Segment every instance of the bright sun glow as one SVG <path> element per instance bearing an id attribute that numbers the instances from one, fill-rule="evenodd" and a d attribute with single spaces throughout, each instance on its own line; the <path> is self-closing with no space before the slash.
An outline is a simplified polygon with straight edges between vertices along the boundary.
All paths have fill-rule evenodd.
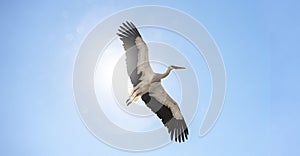
<path id="1" fill-rule="evenodd" d="M 125 129 L 132 131 L 150 131 L 162 127 L 162 125 L 155 115 L 149 110 L 141 100 L 136 101 L 129 106 L 126 106 L 126 100 L 133 89 L 132 85 L 127 75 L 123 78 L 119 77 L 118 80 L 127 83 L 125 94 L 120 94 L 116 95 L 113 89 L 112 81 L 115 68 L 118 62 L 124 54 L 124 51 L 119 40 L 115 39 L 105 50 L 102 56 L 98 61 L 95 73 L 94 86 L 96 95 L 100 106 L 103 111 L 108 118 L 115 124 Z M 131 114 L 132 109 L 136 108 L 141 109 L 145 109 L 147 113 L 145 114 L 148 116 L 142 117 L 136 116 Z M 125 60 L 122 64 L 122 69 L 126 71 Z M 117 96 L 122 96 L 124 97 L 115 97 Z M 123 100 L 117 100 L 118 98 Z"/>

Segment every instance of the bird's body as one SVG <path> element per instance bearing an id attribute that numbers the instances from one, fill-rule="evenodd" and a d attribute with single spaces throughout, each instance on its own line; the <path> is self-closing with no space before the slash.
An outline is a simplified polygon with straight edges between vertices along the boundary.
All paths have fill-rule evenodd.
<path id="1" fill-rule="evenodd" d="M 126 50 L 126 54 L 127 72 L 133 85 L 133 90 L 126 102 L 127 106 L 141 97 L 147 106 L 162 120 L 163 124 L 167 127 L 169 132 L 171 136 L 172 141 L 174 137 L 176 141 L 184 141 L 189 138 L 187 138 L 188 133 L 188 129 L 185 122 L 183 117 L 177 104 L 167 93 L 164 89 L 161 84 L 161 80 L 167 77 L 173 69 L 184 69 L 184 67 L 172 66 L 168 67 L 165 73 L 161 74 L 157 73 L 154 73 L 150 65 L 148 55 L 148 48 L 134 24 L 130 22 L 126 22 L 120 27 L 118 35 L 123 43 L 124 49 Z"/>

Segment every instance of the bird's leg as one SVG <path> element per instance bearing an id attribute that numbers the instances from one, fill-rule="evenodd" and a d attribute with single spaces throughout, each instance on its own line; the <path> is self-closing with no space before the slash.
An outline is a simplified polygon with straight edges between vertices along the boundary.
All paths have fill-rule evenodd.
<path id="1" fill-rule="evenodd" d="M 129 103 L 130 105 L 134 100 L 135 102 L 136 97 L 137 99 L 138 91 L 138 87 L 136 87 L 133 91 L 131 95 L 129 97 L 126 102 L 128 107 Z"/>
<path id="2" fill-rule="evenodd" d="M 126 101 L 127 106 L 129 106 L 133 101 L 135 97 L 134 96 L 130 96 Z"/>
<path id="3" fill-rule="evenodd" d="M 127 104 L 127 106 L 133 102 L 133 101 L 136 102 L 140 97 L 147 89 L 149 86 L 150 85 L 145 85 L 141 86 L 143 85 L 139 85 L 135 87 L 132 93 L 129 97 L 126 102 Z"/>
<path id="4" fill-rule="evenodd" d="M 136 98 L 136 94 L 134 92 L 127 100 L 126 102 L 127 106 L 131 104 L 134 100 Z"/>
<path id="5" fill-rule="evenodd" d="M 126 102 L 128 107 L 128 105 L 129 105 L 134 101 L 135 102 L 140 98 L 141 94 L 142 93 L 137 92 L 140 90 L 136 90 L 132 93 L 131 97 L 130 95 Z"/>
<path id="6" fill-rule="evenodd" d="M 133 95 L 137 88 L 136 87 L 132 89 L 130 93 L 129 97 L 126 101 L 126 102 L 128 106 L 128 103 Z"/>

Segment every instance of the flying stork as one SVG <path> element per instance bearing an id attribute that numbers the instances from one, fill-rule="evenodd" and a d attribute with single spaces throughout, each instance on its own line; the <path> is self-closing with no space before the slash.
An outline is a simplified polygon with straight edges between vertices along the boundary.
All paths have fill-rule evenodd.
<path id="1" fill-rule="evenodd" d="M 161 84 L 161 80 L 166 77 L 170 74 L 171 70 L 176 69 L 184 69 L 186 68 L 172 65 L 167 68 L 166 72 L 162 74 L 158 73 L 154 73 L 150 65 L 148 57 L 148 48 L 146 44 L 143 40 L 139 32 L 133 23 L 126 21 L 119 27 L 117 35 L 121 38 L 119 39 L 123 42 L 123 46 L 126 52 L 126 56 L 127 72 L 130 78 L 131 82 L 133 86 L 133 90 L 131 94 L 126 102 L 127 106 L 141 97 L 144 102 L 161 120 L 163 124 L 167 127 L 170 134 L 171 140 L 175 139 L 176 142 L 183 142 L 188 139 L 188 129 L 182 114 L 178 105 L 168 94 L 164 89 Z"/>

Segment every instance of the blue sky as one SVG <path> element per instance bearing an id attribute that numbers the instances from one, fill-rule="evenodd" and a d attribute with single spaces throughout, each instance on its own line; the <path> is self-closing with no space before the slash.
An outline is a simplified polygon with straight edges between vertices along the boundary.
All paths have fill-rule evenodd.
<path id="1" fill-rule="evenodd" d="M 0 93 L 1 107 L 0 111 L 1 131 L 0 136 L 1 140 L 0 155 L 99 155 L 103 154 L 118 155 L 157 155 L 168 154 L 179 155 L 188 154 L 213 156 L 226 155 L 270 155 L 274 156 L 287 155 L 300 155 L 298 147 L 300 142 L 298 114 L 299 97 L 298 92 L 300 88 L 297 82 L 300 78 L 299 69 L 299 49 L 298 44 L 300 28 L 299 15 L 300 4 L 295 0 L 282 2 L 265 0 L 241 1 L 178 1 L 171 0 L 159 1 L 133 0 L 129 1 L 121 0 L 111 1 L 81 0 L 71 1 L 64 0 L 43 2 L 31 1 L 1 1 L 0 9 L 1 23 L 0 52 L 1 86 Z M 201 115 L 197 116 L 190 126 L 192 133 L 189 141 L 184 144 L 172 144 L 153 151 L 142 153 L 134 153 L 117 150 L 97 140 L 87 129 L 82 122 L 77 111 L 73 95 L 72 78 L 73 67 L 80 44 L 91 30 L 106 17 L 118 10 L 141 5 L 159 5 L 173 7 L 189 14 L 205 26 L 219 47 L 225 63 L 227 75 L 227 92 L 223 111 L 214 128 L 209 134 L 202 138 L 198 137 L 199 124 L 202 120 Z"/>

